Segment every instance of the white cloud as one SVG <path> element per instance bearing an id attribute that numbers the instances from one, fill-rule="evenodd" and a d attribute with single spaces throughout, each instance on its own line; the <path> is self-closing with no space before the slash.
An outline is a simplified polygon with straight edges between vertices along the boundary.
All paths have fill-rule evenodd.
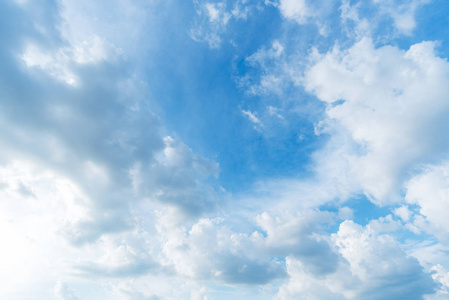
<path id="1" fill-rule="evenodd" d="M 255 129 L 259 129 L 260 127 L 264 127 L 264 125 L 258 117 L 252 112 L 248 110 L 245 110 L 241 109 L 242 114 L 248 118 L 255 126 L 254 127 Z"/>
<path id="2" fill-rule="evenodd" d="M 256 286 L 284 279 L 287 273 L 291 276 L 280 288 L 279 299 L 306 297 L 313 299 L 384 299 L 385 295 L 418 299 L 433 288 L 432 281 L 415 259 L 407 255 L 393 238 L 387 234 L 402 225 L 390 215 L 370 222 L 365 228 L 347 220 L 331 239 L 324 229 L 338 218 L 352 218 L 354 211 L 346 206 L 336 213 L 320 211 L 315 208 L 330 201 L 344 200 L 362 191 L 378 203 L 390 202 L 408 179 L 406 200 L 421 207 L 420 214 L 412 214 L 404 205 L 394 211 L 407 225 L 447 237 L 447 223 L 440 209 L 447 196 L 447 166 L 430 167 L 409 180 L 409 173 L 429 158 L 439 160 L 448 145 L 433 132 L 446 129 L 447 62 L 435 56 L 431 43 L 416 44 L 406 52 L 394 47 L 375 48 L 369 40 L 363 40 L 347 50 L 336 49 L 324 55 L 316 55 L 304 79 L 305 87 L 329 106 L 322 128 L 333 136 L 324 149 L 314 155 L 317 172 L 307 180 L 274 180 L 256 185 L 256 201 L 236 204 L 251 204 L 247 219 L 221 206 L 214 186 L 208 183 L 220 173 L 218 164 L 197 154 L 177 138 L 168 136 L 158 118 L 147 109 L 148 91 L 137 75 L 122 75 L 138 73 L 125 59 L 141 29 L 133 26 L 132 18 L 145 19 L 145 10 L 127 1 L 112 2 L 111 8 L 96 19 L 91 17 L 100 5 L 89 1 L 62 1 L 61 12 L 53 8 L 42 13 L 45 22 L 54 22 L 51 27 L 36 21 L 31 32 L 17 32 L 18 37 L 38 35 L 40 39 L 30 38 L 24 49 L 20 43 L 11 43 L 14 51 L 0 51 L 1 61 L 16 62 L 20 57 L 25 65 L 17 66 L 12 63 L 1 72 L 5 78 L 11 74 L 17 77 L 0 94 L 1 155 L 0 184 L 0 230 L 4 243 L 0 257 L 0 295 L 5 298 L 35 296 L 46 298 L 49 292 L 62 299 L 88 298 L 93 295 L 107 299 L 207 299 L 209 283 Z M 222 32 L 232 19 L 245 19 L 250 12 L 244 0 L 231 9 L 222 3 L 206 3 L 201 13 L 215 29 L 198 38 L 210 38 L 210 46 L 220 46 Z M 276 40 L 269 49 L 261 49 L 247 61 L 263 67 L 285 56 L 285 47 Z M 312 15 L 304 2 L 282 1 L 280 8 L 286 16 L 302 24 Z M 261 90 L 282 91 L 282 77 L 266 75 L 261 81 Z M 264 126 L 257 114 L 249 110 L 241 111 L 255 126 Z M 447 271 L 435 266 L 434 279 L 446 285 Z M 277 110 L 270 106 L 267 113 L 282 118 Z"/>
<path id="3" fill-rule="evenodd" d="M 59 33 L 65 41 L 74 46 L 74 51 L 78 56 L 89 60 L 90 55 L 104 57 L 104 51 L 117 51 L 120 55 L 124 55 L 127 59 L 131 59 L 132 55 L 146 47 L 146 43 L 141 38 L 144 33 L 144 25 L 149 23 L 154 13 L 155 1 L 149 1 L 145 3 L 137 3 L 127 0 L 112 0 L 108 6 L 105 6 L 101 3 L 84 0 L 76 1 L 60 0 L 57 14 L 61 17 L 57 26 Z M 146 41 L 151 41 L 151 38 L 146 35 Z M 135 47 L 138 43 L 141 47 Z"/>
<path id="4" fill-rule="evenodd" d="M 61 53 L 58 57 L 54 57 L 50 54 L 46 54 L 41 52 L 38 48 L 30 45 L 24 52 L 21 57 L 28 67 L 38 67 L 47 72 L 51 76 L 66 83 L 66 84 L 76 86 L 79 80 L 77 76 L 69 69 L 67 65 L 70 61 L 70 60 L 65 54 Z"/>
<path id="5" fill-rule="evenodd" d="M 271 106 L 269 106 L 267 107 L 268 113 L 270 116 L 274 116 L 280 119 L 280 120 L 284 120 L 285 119 L 279 111 L 279 109 L 275 107 Z"/>
<path id="6" fill-rule="evenodd" d="M 198 42 L 206 42 L 211 49 L 218 48 L 221 46 L 222 42 L 220 35 L 226 30 L 226 26 L 232 15 L 227 9 L 225 2 L 211 3 L 207 2 L 203 3 L 196 1 L 195 3 L 199 8 L 197 9 L 197 13 L 201 21 L 202 20 L 201 24 L 197 24 L 190 29 L 190 37 L 194 40 Z M 206 21 L 204 21 L 203 16 L 205 16 Z"/>
<path id="7" fill-rule="evenodd" d="M 449 166 L 446 162 L 442 164 L 434 166 L 430 166 L 424 169 L 423 172 L 413 177 L 406 185 L 407 192 L 405 197 L 407 202 L 419 205 L 419 211 L 426 219 L 430 224 L 430 228 L 423 228 L 431 231 L 436 236 L 445 243 L 449 242 L 448 238 L 449 232 L 449 221 L 446 213 L 449 208 Z"/>
<path id="8" fill-rule="evenodd" d="M 306 72 L 304 83 L 307 90 L 314 94 L 328 105 L 326 112 L 328 117 L 327 124 L 328 132 L 337 137 L 337 132 L 346 132 L 355 143 L 355 148 L 345 150 L 345 155 L 340 158 L 348 167 L 350 173 L 346 175 L 358 181 L 365 194 L 377 203 L 385 203 L 399 200 L 398 193 L 408 174 L 417 165 L 441 156 L 448 144 L 436 133 L 446 124 L 444 116 L 449 108 L 446 100 L 449 63 L 434 55 L 434 43 L 426 42 L 414 45 L 406 52 L 395 47 L 387 46 L 376 49 L 369 39 L 363 39 L 347 50 L 334 49 L 325 55 L 316 55 L 310 67 Z M 337 100 L 345 101 L 334 106 Z"/>
<path id="9" fill-rule="evenodd" d="M 446 163 L 422 169 L 424 165 L 445 160 L 448 140 L 441 138 L 441 132 L 448 129 L 447 116 L 449 105 L 447 101 L 449 64 L 435 53 L 433 41 L 418 43 L 405 50 L 392 46 L 375 47 L 370 38 L 360 38 L 372 31 L 366 19 L 360 18 L 355 7 L 347 7 L 346 17 L 359 24 L 359 41 L 347 49 L 336 47 L 324 55 L 312 50 L 310 57 L 311 61 L 303 76 L 296 76 L 302 71 L 289 67 L 297 63 L 296 69 L 300 69 L 301 62 L 273 49 L 261 49 L 246 60 L 258 68 L 265 77 L 275 74 L 280 79 L 280 85 L 292 82 L 304 85 L 308 91 L 326 104 L 326 117 L 316 126 L 318 134 L 329 134 L 327 145 L 313 155 L 315 175 L 305 180 L 290 180 L 264 181 L 255 187 L 261 197 L 250 202 L 259 209 L 271 199 L 276 199 L 275 211 L 297 207 L 315 207 L 327 202 L 338 200 L 344 201 L 359 193 L 363 193 L 377 205 L 396 204 L 394 212 L 403 222 L 390 215 L 372 221 L 364 228 L 349 222 L 343 223 L 338 234 L 334 236 L 335 245 L 340 252 L 342 261 L 336 272 L 321 278 L 312 277 L 302 257 L 289 257 L 286 265 L 291 280 L 282 287 L 278 296 L 282 299 L 289 299 L 301 296 L 319 299 L 384 299 L 386 294 L 417 299 L 422 299 L 423 295 L 411 290 L 410 280 L 421 284 L 422 292 L 432 293 L 434 287 L 430 275 L 426 273 L 415 258 L 408 256 L 401 246 L 389 233 L 405 228 L 418 235 L 424 232 L 434 234 L 443 241 L 447 239 L 447 223 L 443 217 L 447 186 Z M 437 262 L 422 255 L 418 260 L 429 269 Z M 420 215 L 413 206 L 403 205 L 404 186 L 407 190 L 407 202 L 420 206 Z M 268 242 L 273 235 L 268 233 L 276 221 L 266 222 Z M 391 280 L 398 289 L 386 287 Z M 304 236 L 297 233 L 288 236 L 302 237 L 305 242 Z M 282 241 L 289 242 L 288 238 L 280 235 Z M 319 289 L 325 284 L 328 289 Z M 377 263 L 382 262 L 383 270 Z M 281 232 L 291 232 L 284 228 Z M 283 215 L 282 220 L 289 220 Z"/>
<path id="10" fill-rule="evenodd" d="M 328 212 L 314 211 L 308 211 L 292 215 L 288 213 L 273 217 L 266 212 L 257 216 L 255 220 L 257 225 L 266 233 L 266 237 L 262 239 L 259 234 L 252 234 L 260 239 L 257 249 L 267 249 L 272 255 L 284 257 L 291 256 L 298 258 L 304 266 L 304 269 L 314 274 L 322 275 L 334 272 L 337 266 L 338 258 L 332 250 L 326 236 L 320 227 L 324 224 L 329 224 L 333 222 L 334 215 Z"/>
<path id="11" fill-rule="evenodd" d="M 335 4 L 339 2 L 332 0 L 325 1 L 321 0 L 317 1 L 303 0 L 278 0 L 274 1 L 265 1 L 265 5 L 272 5 L 276 6 L 281 14 L 285 19 L 293 21 L 300 25 L 313 24 L 317 27 L 318 33 L 322 36 L 328 36 L 330 31 L 329 22 L 328 18 L 331 14 Z"/>
<path id="12" fill-rule="evenodd" d="M 159 272 L 160 267 L 153 256 L 158 241 L 148 233 L 154 231 L 153 207 L 171 207 L 185 220 L 212 210 L 218 201 L 213 187 L 206 183 L 211 177 L 218 176 L 218 164 L 196 154 L 178 139 L 166 136 L 158 118 L 147 109 L 148 91 L 132 62 L 127 61 L 122 52 L 132 47 L 127 42 L 138 33 L 127 29 L 136 25 L 131 17 L 142 16 L 144 9 L 137 13 L 135 6 L 125 7 L 126 3 L 119 1 L 107 6 L 115 13 L 123 7 L 123 23 L 105 22 L 106 11 L 98 20 L 87 17 L 94 11 L 84 8 L 98 5 L 87 1 L 67 2 L 58 7 L 42 5 L 35 19 L 32 13 L 34 3 L 25 3 L 14 11 L 17 15 L 11 16 L 11 24 L 26 22 L 24 17 L 30 17 L 30 27 L 21 27 L 3 43 L 12 49 L 0 52 L 0 61 L 11 62 L 0 71 L 2 78 L 15 74 L 8 88 L 0 91 L 1 103 L 0 124 L 3 129 L 1 134 L 0 191 L 3 200 L 0 206 L 3 244 L 0 257 L 0 298 L 14 299 L 59 297 L 64 299 L 87 298 L 93 295 L 106 299 L 111 299 L 106 282 L 129 277 L 137 278 Z M 80 282 L 79 277 L 89 278 Z"/>
<path id="13" fill-rule="evenodd" d="M 231 16 L 230 14 L 225 11 L 226 7 L 227 6 L 223 3 L 205 3 L 204 7 L 210 22 L 216 22 L 221 23 L 221 25 L 225 26 L 229 20 Z"/>
<path id="14" fill-rule="evenodd" d="M 412 32 L 416 27 L 415 13 L 421 6 L 430 2 L 429 0 L 372 0 L 378 7 L 381 13 L 387 14 L 389 16 L 393 19 L 395 28 L 402 34 L 411 35 Z"/>
<path id="15" fill-rule="evenodd" d="M 412 213 L 408 208 L 408 207 L 404 205 L 400 207 L 395 209 L 394 212 L 394 214 L 398 216 L 405 222 L 409 221 L 410 217 L 411 217 Z"/>
<path id="16" fill-rule="evenodd" d="M 361 2 L 356 3 L 351 5 L 351 0 L 342 0 L 340 8 L 342 25 L 343 25 L 346 31 L 346 35 L 350 37 L 354 37 L 358 39 L 371 35 L 373 24 L 367 19 L 360 16 L 359 10 Z"/>
<path id="17" fill-rule="evenodd" d="M 255 251 L 253 239 L 257 239 L 257 235 L 248 235 L 234 232 L 225 226 L 220 225 L 220 219 L 201 219 L 188 229 L 181 226 L 173 226 L 173 216 L 169 214 L 162 214 L 158 224 L 158 233 L 163 245 L 163 258 L 160 262 L 167 266 L 171 266 L 181 275 L 191 278 L 203 280 L 210 279 L 230 284 L 264 284 L 272 280 L 284 277 L 284 271 L 279 263 L 270 259 L 270 256 L 262 251 Z"/>
<path id="18" fill-rule="evenodd" d="M 347 299 L 344 296 L 334 292 L 326 286 L 326 279 L 322 277 L 317 278 L 312 276 L 304 270 L 303 266 L 300 261 L 288 256 L 286 260 L 287 269 L 289 276 L 288 282 L 281 286 L 275 299 L 280 300 L 285 300 L 296 299 L 301 297 L 305 299 L 316 300 L 324 299 L 335 300 L 342 300 Z"/>
<path id="19" fill-rule="evenodd" d="M 386 38 L 381 35 L 384 34 L 395 36 L 402 35 L 411 35 L 417 26 L 415 16 L 418 10 L 425 4 L 431 2 L 427 0 L 383 0 L 361 1 L 353 1 L 343 0 L 340 7 L 342 24 L 345 31 L 348 37 L 359 39 L 368 36 L 374 36 L 374 32 L 378 30 L 389 33 L 382 33 L 379 38 Z M 392 20 L 393 26 L 385 26 L 384 19 Z"/>
<path id="20" fill-rule="evenodd" d="M 195 23 L 189 31 L 190 37 L 197 42 L 204 42 L 208 44 L 209 48 L 214 49 L 220 48 L 224 41 L 234 44 L 231 39 L 227 39 L 228 33 L 228 25 L 231 23 L 235 23 L 241 21 L 245 21 L 254 9 L 259 6 L 252 3 L 254 1 L 242 0 L 231 1 L 231 4 L 226 1 L 211 2 L 200 0 L 195 0 L 194 2 L 197 8 L 197 18 L 195 19 Z"/>
<path id="21" fill-rule="evenodd" d="M 279 288 L 278 299 L 290 299 L 300 297 L 307 297 L 307 299 L 384 299 L 388 298 L 397 299 L 422 299 L 424 294 L 431 294 L 435 285 L 430 275 L 426 273 L 415 258 L 407 256 L 400 246 L 391 236 L 379 233 L 371 226 L 363 227 L 351 221 L 346 221 L 341 224 L 338 232 L 332 235 L 335 250 L 341 255 L 336 271 L 325 276 L 312 276 L 300 261 L 291 257 L 287 258 L 287 269 L 291 279 Z"/>
<path id="22" fill-rule="evenodd" d="M 339 282 L 345 290 L 341 290 L 343 294 L 350 298 L 361 299 L 382 299 L 389 297 L 397 299 L 401 298 L 414 299 L 421 299 L 422 295 L 433 292 L 434 284 L 429 274 L 424 273 L 423 269 L 415 258 L 407 256 L 396 241 L 390 235 L 379 234 L 370 227 L 364 228 L 350 221 L 345 221 L 340 226 L 338 233 L 333 236 L 335 244 L 339 247 L 339 251 L 344 259 L 348 262 L 350 271 L 360 283 L 356 285 L 347 285 L 347 283 Z M 394 282 L 394 285 L 388 285 L 389 282 Z"/>
<path id="23" fill-rule="evenodd" d="M 243 87 L 246 88 L 248 93 L 254 95 L 266 95 L 272 93 L 281 96 L 286 85 L 289 80 L 288 75 L 290 74 L 285 74 L 287 67 L 283 60 L 284 56 L 284 47 L 278 40 L 274 40 L 269 48 L 263 47 L 245 59 L 246 64 L 253 68 L 258 68 L 260 75 L 255 84 L 253 79 L 250 74 L 248 74 L 238 79 L 238 84 Z"/>
<path id="24" fill-rule="evenodd" d="M 285 18 L 291 19 L 295 21 L 300 24 L 306 23 L 308 17 L 312 16 L 312 12 L 306 0 L 280 0 L 279 7 L 280 11 Z"/>
<path id="25" fill-rule="evenodd" d="M 433 279 L 440 284 L 440 287 L 435 295 L 432 295 L 425 298 L 426 299 L 444 299 L 448 297 L 449 293 L 449 273 L 445 268 L 440 265 L 436 265 L 431 268 L 432 274 Z"/>

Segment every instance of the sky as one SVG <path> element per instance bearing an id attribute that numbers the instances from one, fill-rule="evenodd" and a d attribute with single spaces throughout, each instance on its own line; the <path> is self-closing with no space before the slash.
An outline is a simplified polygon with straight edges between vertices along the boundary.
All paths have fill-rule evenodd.
<path id="1" fill-rule="evenodd" d="M 449 1 L 442 0 L 201 0 L 0 0 L 0 299 L 125 300 L 220 300 L 227 299 L 320 300 L 380 299 L 435 300 L 449 299 L 449 66 Z"/>

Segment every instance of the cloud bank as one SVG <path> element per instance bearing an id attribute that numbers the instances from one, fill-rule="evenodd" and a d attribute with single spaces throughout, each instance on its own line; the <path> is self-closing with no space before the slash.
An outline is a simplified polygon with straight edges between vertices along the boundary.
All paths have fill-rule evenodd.
<path id="1" fill-rule="evenodd" d="M 438 39 L 422 39 L 433 25 L 420 11 L 448 9 L 443 4 L 426 1 L 247 1 L 114 1 L 106 3 L 85 1 L 7 1 L 1 2 L 0 95 L 0 234 L 3 244 L 0 254 L 0 298 L 11 299 L 382 299 L 446 299 L 449 288 L 448 226 L 447 218 L 449 179 L 447 130 L 449 65 L 445 56 L 445 35 L 438 31 Z M 236 178 L 232 185 L 221 178 Z"/>

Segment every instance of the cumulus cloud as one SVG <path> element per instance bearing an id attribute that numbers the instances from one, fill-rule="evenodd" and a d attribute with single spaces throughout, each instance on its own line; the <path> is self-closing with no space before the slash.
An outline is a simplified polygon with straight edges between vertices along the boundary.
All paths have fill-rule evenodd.
<path id="1" fill-rule="evenodd" d="M 266 4 L 276 6 L 283 17 L 287 20 L 295 22 L 296 24 L 303 25 L 311 24 L 315 25 L 318 30 L 318 33 L 323 36 L 327 36 L 330 31 L 328 20 L 329 15 L 331 14 L 332 10 L 338 2 L 333 0 L 329 1 L 291 0 L 279 0 L 272 2 L 266 1 Z"/>
<path id="2" fill-rule="evenodd" d="M 137 227 L 130 233 L 104 237 L 96 244 L 95 251 L 87 258 L 76 262 L 73 267 L 73 272 L 78 275 L 83 277 L 98 278 L 104 277 L 119 278 L 136 278 L 145 275 L 151 271 L 155 273 L 159 272 L 159 266 L 152 257 L 153 250 L 148 243 L 148 232 L 141 227 Z"/>
<path id="3" fill-rule="evenodd" d="M 310 272 L 321 275 L 334 272 L 338 262 L 338 258 L 331 248 L 325 235 L 320 227 L 324 224 L 333 222 L 333 214 L 326 212 L 314 211 L 309 212 L 296 215 L 298 216 L 285 215 L 273 217 L 266 212 L 256 217 L 256 224 L 266 233 L 266 237 L 261 239 L 258 248 L 261 249 L 267 248 L 270 253 L 277 256 L 293 256 L 300 259 L 305 268 Z"/>
<path id="4" fill-rule="evenodd" d="M 77 64 L 81 65 L 86 64 L 93 64 L 104 61 L 113 59 L 120 55 L 120 50 L 115 48 L 97 36 L 92 36 L 89 40 L 85 40 L 81 43 L 61 48 L 48 50 L 54 52 L 46 52 L 37 46 L 32 44 L 28 45 L 21 57 L 28 67 L 34 67 L 39 68 L 55 78 L 69 85 L 74 86 L 80 84 L 80 80 L 70 65 Z"/>
<path id="5" fill-rule="evenodd" d="M 296 0 L 281 0 L 279 3 L 279 8 L 284 17 L 289 18 L 287 19 L 292 19 L 300 24 L 303 24 L 308 20 L 306 19 L 312 15 L 312 13 L 311 9 L 306 0 L 294 1 Z"/>
<path id="6" fill-rule="evenodd" d="M 440 286 L 437 293 L 436 294 L 427 296 L 426 299 L 443 299 L 447 297 L 449 293 L 449 273 L 445 268 L 438 264 L 431 268 L 432 274 L 433 279 L 440 284 Z"/>
<path id="7" fill-rule="evenodd" d="M 337 48 L 324 55 L 317 54 L 313 63 L 306 73 L 304 82 L 306 89 L 328 104 L 326 112 L 328 117 L 327 124 L 329 132 L 335 130 L 346 132 L 358 146 L 343 157 L 351 173 L 350 177 L 356 179 L 367 196 L 377 203 L 385 203 L 398 200 L 398 193 L 408 174 L 416 166 L 442 157 L 448 144 L 434 132 L 446 124 L 444 115 L 448 108 L 445 98 L 447 86 L 448 62 L 434 55 L 434 43 L 426 42 L 414 45 L 406 52 L 395 47 L 387 46 L 375 49 L 370 39 L 363 39 L 347 50 L 341 50 Z"/>
<path id="8" fill-rule="evenodd" d="M 413 213 L 409 210 L 407 206 L 404 205 L 400 207 L 395 209 L 394 212 L 394 214 L 398 216 L 405 222 L 407 222 L 410 218 L 412 214 Z"/>
<path id="9" fill-rule="evenodd" d="M 346 221 L 341 224 L 338 232 L 332 235 L 333 242 L 342 259 L 336 271 L 324 277 L 315 277 L 306 272 L 301 262 L 292 258 L 287 259 L 287 266 L 290 277 L 289 281 L 281 287 L 278 295 L 278 299 L 289 299 L 302 296 L 306 296 L 312 299 L 372 299 L 384 299 L 388 297 L 396 299 L 423 299 L 423 294 L 431 294 L 436 286 L 430 275 L 423 270 L 417 259 L 408 256 L 391 236 L 379 233 L 369 226 L 363 227 L 351 221 Z"/>
<path id="10" fill-rule="evenodd" d="M 1 193 L 8 201 L 2 202 L 3 229 L 15 234 L 8 236 L 11 248 L 3 253 L 5 266 L 10 266 L 6 261 L 17 262 L 17 274 L 34 274 L 38 279 L 43 271 L 56 270 L 42 280 L 42 287 L 25 278 L 21 284 L 10 282 L 12 291 L 5 288 L 2 295 L 8 298 L 12 294 L 27 297 L 26 290 L 37 293 L 67 273 L 94 278 L 139 277 L 159 267 L 151 256 L 151 242 L 146 233 L 155 224 L 145 223 L 145 228 L 139 226 L 141 216 L 138 210 L 144 202 L 171 206 L 186 218 L 199 215 L 214 207 L 217 201 L 213 187 L 204 182 L 210 178 L 218 175 L 218 165 L 196 154 L 182 142 L 166 135 L 158 117 L 149 111 L 147 86 L 134 75 L 133 65 L 121 53 L 130 46 L 118 36 L 109 40 L 117 26 L 100 36 L 93 34 L 96 24 L 84 24 L 78 32 L 79 7 L 69 1 L 56 6 L 45 1 L 39 9 L 40 14 L 32 14 L 36 4 L 30 2 L 17 6 L 13 3 L 2 3 L 1 13 L 11 24 L 10 28 L 1 27 L 6 34 L 0 56 L 1 62 L 8 62 L 0 72 L 3 87 L 0 92 L 1 108 L 0 121 L 3 129 L 0 140 L 4 146 L 1 151 Z M 67 287 L 62 284 L 57 286 L 56 293 L 64 299 L 76 299 Z M 23 252 L 14 253 L 14 248 L 24 248 Z M 16 290 L 28 284 L 29 289 Z M 16 29 L 13 35 L 8 33 L 11 28 Z M 18 260 L 22 253 L 22 264 Z"/>
<path id="11" fill-rule="evenodd" d="M 383 234 L 379 234 L 370 227 L 364 229 L 360 226 L 350 221 L 341 223 L 339 231 L 333 238 L 343 257 L 348 261 L 351 272 L 363 283 L 355 289 L 355 298 L 376 299 L 382 299 L 387 295 L 396 299 L 421 299 L 423 294 L 433 293 L 435 285 L 429 274 L 425 273 L 423 269 L 415 258 L 407 256 L 400 246 L 391 236 Z M 394 282 L 394 284 L 388 287 L 387 282 Z"/>
<path id="12" fill-rule="evenodd" d="M 411 204 L 415 204 L 419 205 L 419 213 L 423 216 L 430 225 L 420 229 L 429 231 L 436 236 L 442 241 L 446 243 L 448 242 L 449 224 L 445 213 L 449 207 L 448 199 L 449 199 L 449 172 L 447 161 L 439 165 L 427 166 L 423 171 L 423 172 L 413 177 L 406 185 L 407 192 L 405 198 Z"/>
<path id="13" fill-rule="evenodd" d="M 172 216 L 168 214 L 163 214 L 158 225 L 158 232 L 163 245 L 163 252 L 164 258 L 161 263 L 173 267 L 178 273 L 189 278 L 204 279 L 211 279 L 230 284 L 264 284 L 275 279 L 284 277 L 284 272 L 280 263 L 273 259 L 266 253 L 254 251 L 255 242 L 257 235 L 248 235 L 234 232 L 226 226 L 220 225 L 221 219 L 201 219 L 191 226 L 189 230 L 181 226 L 173 226 Z"/>
<path id="14" fill-rule="evenodd" d="M 287 269 L 290 279 L 280 290 L 278 296 L 282 300 L 306 295 L 311 299 L 384 299 L 386 294 L 393 295 L 395 299 L 422 299 L 425 294 L 432 294 L 436 286 L 428 271 L 437 261 L 438 253 L 418 255 L 419 261 L 406 253 L 395 239 L 393 233 L 405 227 L 415 234 L 429 232 L 445 242 L 447 235 L 443 214 L 446 188 L 446 157 L 447 141 L 440 136 L 441 128 L 446 128 L 447 100 L 448 63 L 434 52 L 435 43 L 424 42 L 413 45 L 406 51 L 394 46 L 375 47 L 370 38 L 363 38 L 347 49 L 336 46 L 324 55 L 315 50 L 311 52 L 309 65 L 303 77 L 293 77 L 288 67 L 284 67 L 284 80 L 295 81 L 326 104 L 325 118 L 316 124 L 316 135 L 329 135 L 327 145 L 313 155 L 315 175 L 307 180 L 264 182 L 260 185 L 263 197 L 270 194 L 278 200 L 278 207 L 292 207 L 292 202 L 299 206 L 316 205 L 339 199 L 344 201 L 362 192 L 373 202 L 380 205 L 397 204 L 393 212 L 402 222 L 390 215 L 369 222 L 365 228 L 350 221 L 344 222 L 332 242 L 338 259 L 334 259 L 334 269 L 323 277 L 312 276 L 304 258 L 288 253 Z M 279 71 L 279 58 L 275 66 L 261 69 Z M 410 206 L 403 205 L 405 188 L 406 199 Z M 423 284 L 415 290 L 410 290 L 417 284 Z M 441 297 L 441 290 L 434 297 Z M 281 241 L 290 241 L 285 236 Z M 390 287 L 386 282 L 395 282 Z M 382 262 L 382 268 L 375 262 Z M 426 266 L 425 271 L 420 263 Z"/>
<path id="15" fill-rule="evenodd" d="M 157 117 L 146 109 L 145 86 L 131 77 L 119 75 L 126 68 L 125 60 L 118 60 L 94 49 L 82 54 L 76 43 L 62 48 L 57 46 L 45 53 L 46 60 L 35 56 L 40 46 L 29 48 L 20 56 L 26 63 L 26 69 L 12 69 L 8 72 L 17 72 L 22 81 L 16 80 L 1 96 L 7 100 L 2 102 L 2 124 L 7 128 L 16 128 L 3 136 L 5 157 L 19 152 L 25 160 L 34 161 L 56 171 L 75 183 L 85 195 L 85 215 L 65 230 L 67 237 L 77 244 L 93 241 L 106 232 L 118 231 L 131 228 L 133 221 L 128 209 L 130 196 L 136 196 L 137 181 L 141 182 L 147 190 L 137 196 L 148 197 L 178 205 L 187 213 L 198 213 L 208 205 L 209 197 L 203 193 L 209 188 L 201 186 L 200 179 L 217 174 L 217 165 L 189 153 L 189 148 L 180 143 L 162 135 L 163 129 Z M 47 74 L 69 84 L 74 83 L 66 78 L 78 78 L 74 88 L 61 85 L 49 78 L 42 80 Z M 21 92 L 23 82 L 35 86 L 37 90 L 31 95 Z M 194 169 L 199 172 L 195 175 L 187 173 Z M 141 96 L 137 97 L 131 92 L 137 90 Z M 175 193 L 176 186 L 183 191 Z M 169 193 L 163 186 L 172 188 Z M 100 39 L 93 39 L 101 45 Z M 34 70 L 37 65 L 41 70 Z M 13 56 L 8 59 L 14 61 Z"/>

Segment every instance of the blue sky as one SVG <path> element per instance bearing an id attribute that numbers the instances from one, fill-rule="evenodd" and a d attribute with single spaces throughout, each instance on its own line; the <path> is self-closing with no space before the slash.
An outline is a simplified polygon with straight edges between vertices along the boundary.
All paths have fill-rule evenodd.
<path id="1" fill-rule="evenodd" d="M 5 0 L 0 3 L 0 238 L 0 299 L 130 299 L 134 300 L 303 299 L 415 299 L 436 300 L 449 298 L 449 225 L 446 214 L 449 209 L 449 123 L 448 2 L 440 0 L 237 0 L 135 1 Z"/>

